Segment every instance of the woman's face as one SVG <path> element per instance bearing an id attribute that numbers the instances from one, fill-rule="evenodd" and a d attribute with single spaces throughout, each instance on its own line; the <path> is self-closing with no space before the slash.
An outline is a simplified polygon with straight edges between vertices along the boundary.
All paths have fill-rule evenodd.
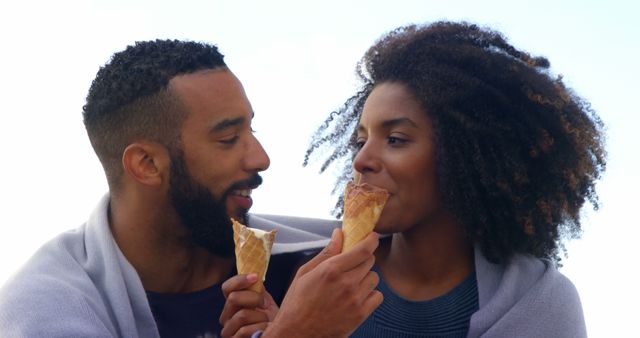
<path id="1" fill-rule="evenodd" d="M 391 193 L 375 230 L 380 233 L 388 233 L 403 232 L 418 224 L 428 223 L 440 209 L 440 199 L 437 183 L 432 123 L 417 100 L 405 85 L 397 82 L 384 82 L 374 88 L 367 99 L 357 129 L 357 143 L 360 149 L 354 159 L 354 168 L 360 176 L 360 183 L 364 182 L 387 189 Z"/>

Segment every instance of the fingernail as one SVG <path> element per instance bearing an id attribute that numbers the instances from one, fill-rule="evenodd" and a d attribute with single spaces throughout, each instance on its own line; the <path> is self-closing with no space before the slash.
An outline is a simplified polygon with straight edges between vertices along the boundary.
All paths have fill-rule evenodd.
<path id="1" fill-rule="evenodd" d="M 332 232 L 331 238 L 331 242 L 335 241 L 336 239 L 337 234 L 338 230 L 337 228 L 334 228 Z"/>
<path id="2" fill-rule="evenodd" d="M 258 279 L 258 277 L 256 273 L 251 273 L 247 275 L 246 278 L 248 282 L 253 283 L 257 281 Z"/>

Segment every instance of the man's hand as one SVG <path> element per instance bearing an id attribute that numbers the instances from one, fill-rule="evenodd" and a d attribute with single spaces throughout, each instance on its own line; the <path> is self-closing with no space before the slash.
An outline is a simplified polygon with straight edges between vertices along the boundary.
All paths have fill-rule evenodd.
<path id="1" fill-rule="evenodd" d="M 378 234 L 372 233 L 347 253 L 340 254 L 343 239 L 341 230 L 336 229 L 328 246 L 315 257 L 299 269 L 283 301 L 282 305 L 273 322 L 269 324 L 262 338 L 295 337 L 348 337 L 381 303 L 383 298 L 381 293 L 375 289 L 379 280 L 378 275 L 370 270 L 375 262 L 373 253 L 378 245 Z"/>
<path id="2" fill-rule="evenodd" d="M 265 329 L 268 322 L 273 320 L 278 310 L 278 308 L 272 297 L 266 290 L 260 294 L 247 288 L 253 284 L 258 280 L 257 274 L 243 274 L 232 277 L 223 283 L 222 290 L 226 300 L 222 313 L 220 317 L 220 322 L 223 326 L 221 333 L 222 337 L 250 337 L 256 331 Z"/>

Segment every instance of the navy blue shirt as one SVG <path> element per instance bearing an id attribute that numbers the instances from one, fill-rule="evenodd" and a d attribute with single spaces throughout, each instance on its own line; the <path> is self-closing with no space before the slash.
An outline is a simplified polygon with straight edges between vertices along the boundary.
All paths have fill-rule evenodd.
<path id="1" fill-rule="evenodd" d="M 225 302 L 220 283 L 199 291 L 190 293 L 166 294 L 147 291 L 147 297 L 161 337 L 166 338 L 215 338 L 220 337 L 221 326 L 219 320 Z M 271 256 L 265 283 L 265 287 L 274 298 L 277 304 L 281 303 L 291 280 L 297 268 L 318 251 L 298 252 Z M 235 270 L 232 275 L 236 274 Z"/>
<path id="2" fill-rule="evenodd" d="M 221 284 L 216 284 L 206 289 L 190 293 L 182 294 L 166 294 L 151 292 L 147 291 L 147 296 L 161 337 L 176 337 L 193 338 L 197 337 L 218 338 L 222 327 L 219 323 L 219 317 L 224 306 L 225 300 L 221 288 Z"/>
<path id="3" fill-rule="evenodd" d="M 478 310 L 478 295 L 475 271 L 461 283 L 446 294 L 427 301 L 413 301 L 403 298 L 397 294 L 387 285 L 379 271 L 375 266 L 373 270 L 380 274 L 380 279 L 377 289 L 384 295 L 384 301 L 362 325 L 353 333 L 350 337 L 383 338 L 449 337 L 467 337 L 471 315 Z"/>

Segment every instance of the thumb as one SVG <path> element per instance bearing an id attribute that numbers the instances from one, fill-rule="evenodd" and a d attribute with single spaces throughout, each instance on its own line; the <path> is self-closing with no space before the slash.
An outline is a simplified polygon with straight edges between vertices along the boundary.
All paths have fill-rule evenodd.
<path id="1" fill-rule="evenodd" d="M 340 253 L 342 249 L 343 235 L 341 228 L 335 228 L 332 233 L 331 239 L 327 246 L 312 259 L 310 260 L 299 269 L 298 274 L 301 276 L 314 269 L 318 265 L 324 261 Z"/>

